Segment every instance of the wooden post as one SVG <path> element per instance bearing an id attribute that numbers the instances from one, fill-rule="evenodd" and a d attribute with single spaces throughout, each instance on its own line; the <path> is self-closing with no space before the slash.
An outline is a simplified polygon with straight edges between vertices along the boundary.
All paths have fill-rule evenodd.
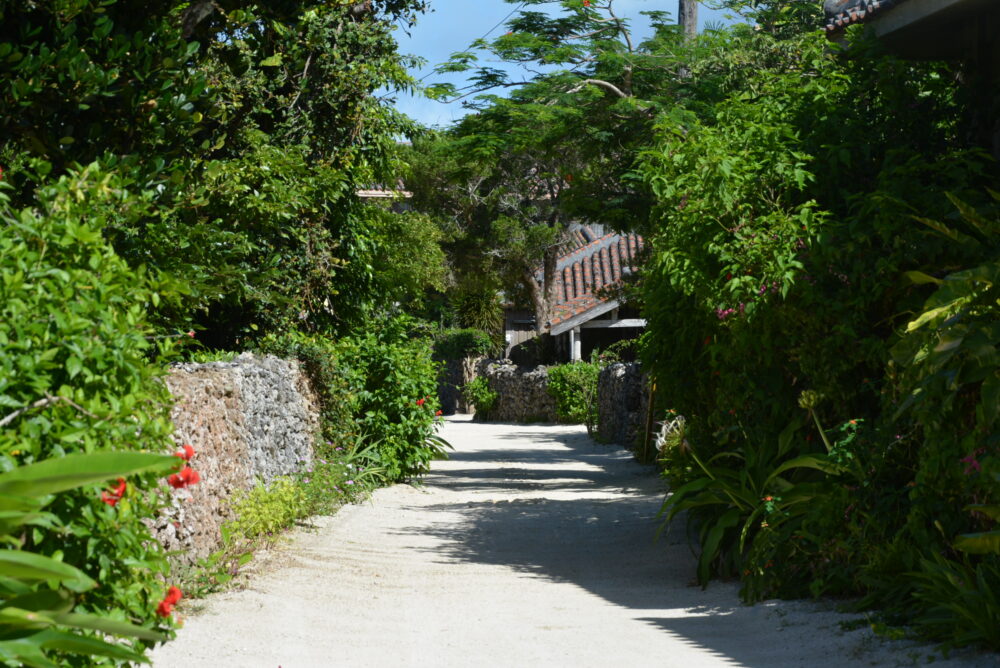
<path id="1" fill-rule="evenodd" d="M 653 459 L 650 453 L 652 433 L 654 421 L 654 405 L 656 397 L 656 382 L 651 380 L 648 395 L 647 412 L 646 417 L 642 453 L 639 459 L 644 463 L 651 463 Z"/>
<path id="2" fill-rule="evenodd" d="M 685 39 L 689 40 L 693 38 L 697 35 L 698 14 L 698 4 L 697 0 L 678 0 L 678 21 Z"/>

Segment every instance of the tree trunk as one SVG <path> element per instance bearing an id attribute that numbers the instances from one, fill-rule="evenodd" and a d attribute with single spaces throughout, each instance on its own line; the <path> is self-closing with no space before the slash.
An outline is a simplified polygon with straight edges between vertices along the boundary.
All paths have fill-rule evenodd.
<path id="1" fill-rule="evenodd" d="M 678 0 L 678 21 L 685 39 L 689 40 L 695 37 L 697 33 L 698 13 L 698 4 L 697 0 Z"/>
<path id="2" fill-rule="evenodd" d="M 549 333 L 552 308 L 556 301 L 556 272 L 559 254 L 559 246 L 555 245 L 545 250 L 543 260 L 542 279 L 540 284 L 533 269 L 527 266 L 523 268 L 523 276 L 529 291 L 535 313 L 536 323 L 536 331 L 540 334 Z"/>

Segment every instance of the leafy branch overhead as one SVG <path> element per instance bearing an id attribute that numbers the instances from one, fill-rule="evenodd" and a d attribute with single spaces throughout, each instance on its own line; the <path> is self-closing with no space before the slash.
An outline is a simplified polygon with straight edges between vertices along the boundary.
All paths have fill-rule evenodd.
<path id="1" fill-rule="evenodd" d="M 594 86 L 621 99 L 643 95 L 642 85 L 637 91 L 636 79 L 649 72 L 663 68 L 663 59 L 654 54 L 654 44 L 677 35 L 678 27 L 668 22 L 669 14 L 664 11 L 643 11 L 655 34 L 650 40 L 639 42 L 635 40 L 628 20 L 620 15 L 613 0 L 531 0 L 527 2 L 505 1 L 517 5 L 516 16 L 506 23 L 507 31 L 498 37 L 476 39 L 466 50 L 454 53 L 448 61 L 437 66 L 435 72 L 439 74 L 467 73 L 468 84 L 462 86 L 446 83 L 431 84 L 425 89 L 430 96 L 445 101 L 465 100 L 494 89 L 549 83 L 553 94 L 578 92 L 585 86 Z M 513 65 L 524 76 L 513 79 L 507 70 L 480 63 L 496 60 Z M 464 104 L 479 109 L 485 98 L 477 98 Z M 525 5 L 536 9 L 521 10 Z"/>

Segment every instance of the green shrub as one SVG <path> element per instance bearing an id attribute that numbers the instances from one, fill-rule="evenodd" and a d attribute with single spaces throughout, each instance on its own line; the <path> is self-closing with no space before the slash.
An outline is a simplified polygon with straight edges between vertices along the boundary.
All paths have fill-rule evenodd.
<path id="1" fill-rule="evenodd" d="M 379 467 L 389 481 L 398 481 L 426 472 L 432 459 L 443 457 L 445 446 L 433 438 L 437 417 L 436 383 L 438 364 L 432 360 L 430 339 L 409 318 L 397 317 L 372 322 L 367 333 L 334 341 L 323 336 L 294 333 L 266 338 L 262 345 L 262 351 L 299 358 L 319 397 L 322 408 L 324 440 L 316 452 L 317 456 L 328 458 L 331 448 L 353 446 L 362 434 L 366 442 L 377 444 L 366 453 L 371 465 Z"/>
<path id="2" fill-rule="evenodd" d="M 0 552 L 0 568 L 4 575 L 0 584 L 0 597 L 3 601 L 3 636 L 0 640 L 0 658 L 6 665 L 55 666 L 50 660 L 61 656 L 66 663 L 89 665 L 108 661 L 125 662 L 145 662 L 142 646 L 129 646 L 107 641 L 112 637 L 134 638 L 149 642 L 167 640 L 167 634 L 152 630 L 148 625 L 138 626 L 109 611 L 94 615 L 74 609 L 78 595 L 99 588 L 98 581 L 62 559 L 60 553 L 47 556 L 32 552 L 25 536 L 38 527 L 59 527 L 62 523 L 58 516 L 43 509 L 53 501 L 53 496 L 117 478 L 115 505 L 128 503 L 126 478 L 143 474 L 146 479 L 180 468 L 180 461 L 171 456 L 136 453 L 98 453 L 69 455 L 15 468 L 0 475 L 3 520 L 0 538 L 8 547 Z M 97 631 L 98 637 L 85 637 L 79 631 Z"/>
<path id="3" fill-rule="evenodd" d="M 562 421 L 578 424 L 584 424 L 591 435 L 596 431 L 598 410 L 597 401 L 598 378 L 600 371 L 599 364 L 579 361 L 569 364 L 549 367 L 547 392 L 556 399 L 556 409 L 558 418 Z"/>
<path id="4" fill-rule="evenodd" d="M 438 360 L 456 360 L 468 357 L 478 357 L 490 355 L 495 350 L 495 344 L 488 333 L 482 330 L 474 329 L 446 329 L 436 334 L 434 338 L 434 358 Z"/>
<path id="5" fill-rule="evenodd" d="M 263 536 L 269 536 L 289 527 L 298 519 L 307 515 L 307 506 L 305 492 L 292 478 L 283 476 L 276 478 L 269 484 L 258 483 L 250 489 L 235 492 L 227 502 L 235 517 L 223 527 L 223 540 L 227 542 L 236 539 L 253 539 Z"/>
<path id="6" fill-rule="evenodd" d="M 739 575 L 749 601 L 769 596 L 854 595 L 903 619 L 920 617 L 945 575 L 966 568 L 989 581 L 993 558 L 959 554 L 957 536 L 993 534 L 995 521 L 968 506 L 998 503 L 994 453 L 997 435 L 997 221 L 982 190 L 997 183 L 996 165 L 966 139 L 968 105 L 942 65 L 898 60 L 854 34 L 839 54 L 815 31 L 770 32 L 738 26 L 704 37 L 720 49 L 689 54 L 690 97 L 659 117 L 654 135 L 637 168 L 656 199 L 645 235 L 650 253 L 641 286 L 647 323 L 641 355 L 661 394 L 685 417 L 683 445 L 667 454 L 673 492 L 667 510 L 686 508 L 701 537 L 700 577 Z M 989 593 L 954 593 L 955 604 L 986 624 Z M 956 607 L 950 613 L 957 634 L 970 630 Z M 931 616 L 940 636 L 947 617 L 939 605 Z M 745 58 L 761 64 L 750 71 L 740 66 Z M 941 556 L 948 566 L 930 567 Z"/>
<path id="7" fill-rule="evenodd" d="M 490 387 L 488 380 L 484 377 L 477 377 L 463 387 L 462 391 L 465 399 L 475 407 L 476 415 L 483 419 L 488 419 L 490 411 L 493 409 L 498 398 L 498 393 Z"/>
<path id="8" fill-rule="evenodd" d="M 342 340 L 337 344 L 341 357 L 351 367 L 358 400 L 356 418 L 360 431 L 376 443 L 377 456 L 372 463 L 382 468 L 389 481 L 399 481 L 427 472 L 431 460 L 445 457 L 444 445 L 434 436 L 438 410 L 437 389 L 438 363 L 433 361 L 431 341 L 409 318 L 397 317 L 373 324 L 366 333 Z"/>
<path id="9" fill-rule="evenodd" d="M 0 470 L 9 471 L 17 467 L 77 453 L 145 451 L 168 452 L 172 447 L 168 392 L 160 379 L 164 367 L 149 360 L 162 359 L 173 349 L 175 336 L 156 336 L 146 322 L 146 312 L 161 300 L 158 286 L 144 272 L 131 270 L 102 239 L 101 230 L 120 214 L 125 196 L 109 177 L 89 166 L 39 190 L 38 207 L 16 211 L 10 208 L 5 194 L 0 194 Z M 152 478 L 129 480 L 126 495 L 114 507 L 102 501 L 101 489 L 93 484 L 60 493 L 46 509 L 57 521 L 41 522 L 19 535 L 14 546 L 41 556 L 56 557 L 102 585 L 82 592 L 74 603 L 76 612 L 100 614 L 144 627 L 161 625 L 155 611 L 163 596 L 168 565 L 162 549 L 151 537 L 144 521 L 154 517 L 163 502 Z M 84 665 L 82 659 L 67 657 L 64 665 Z M 139 653 L 150 643 L 144 639 L 133 647 Z"/>

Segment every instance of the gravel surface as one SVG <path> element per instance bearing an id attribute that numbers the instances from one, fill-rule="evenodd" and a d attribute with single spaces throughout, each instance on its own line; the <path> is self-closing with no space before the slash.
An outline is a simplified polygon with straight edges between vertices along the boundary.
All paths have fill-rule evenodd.
<path id="1" fill-rule="evenodd" d="M 246 590 L 215 595 L 195 605 L 177 639 L 152 653 L 156 668 L 453 666 L 692 667 L 710 666 L 803 667 L 923 665 L 934 655 L 934 666 L 997 666 L 997 655 L 966 654 L 945 660 L 932 647 L 877 639 L 867 628 L 844 632 L 839 622 L 856 618 L 812 602 L 770 602 L 751 607 L 740 605 L 735 584 L 714 584 L 705 590 L 693 585 L 695 562 L 681 526 L 656 543 L 653 539 L 664 489 L 652 469 L 636 464 L 628 451 L 594 444 L 579 426 L 476 424 L 461 416 L 449 420 L 441 434 L 456 447 L 450 461 L 437 463 L 420 486 L 399 485 L 377 491 L 368 503 L 344 508 L 335 516 L 314 520 L 315 529 L 299 531 Z"/>

